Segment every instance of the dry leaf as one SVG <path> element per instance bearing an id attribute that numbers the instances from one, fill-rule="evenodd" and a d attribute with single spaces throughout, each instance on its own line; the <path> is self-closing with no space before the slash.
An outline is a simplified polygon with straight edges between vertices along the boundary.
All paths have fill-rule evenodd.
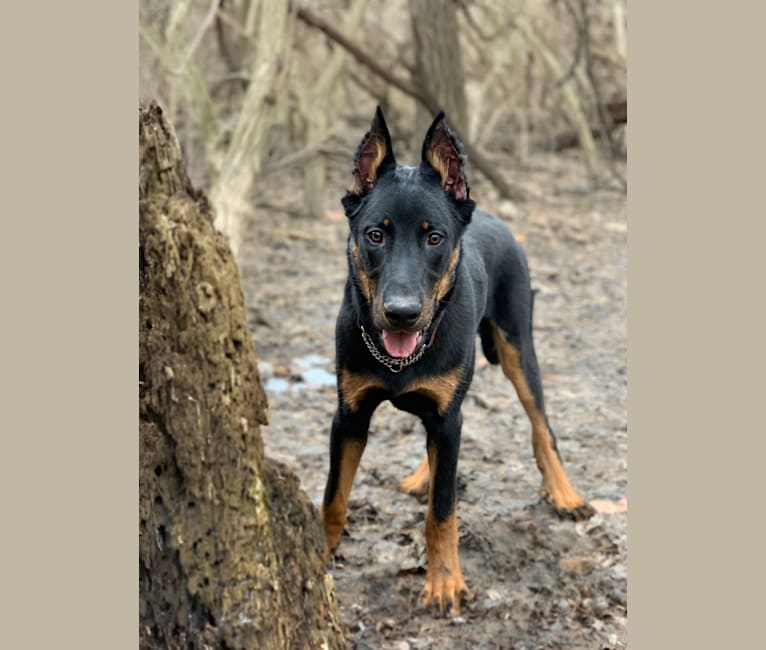
<path id="1" fill-rule="evenodd" d="M 604 514 L 612 514 L 623 513 L 627 511 L 627 499 L 624 498 L 617 501 L 613 501 L 604 499 L 596 499 L 591 501 L 590 504 L 597 512 Z"/>
<path id="2" fill-rule="evenodd" d="M 590 569 L 594 566 L 594 559 L 587 557 L 566 557 L 559 560 L 559 565 L 562 570 L 573 572 L 583 572 Z"/>

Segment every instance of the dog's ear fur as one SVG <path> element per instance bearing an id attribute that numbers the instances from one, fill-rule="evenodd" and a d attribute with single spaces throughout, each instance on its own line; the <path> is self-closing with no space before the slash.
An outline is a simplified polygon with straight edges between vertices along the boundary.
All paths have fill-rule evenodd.
<path id="1" fill-rule="evenodd" d="M 465 174 L 465 156 L 462 145 L 456 136 L 447 126 L 444 112 L 440 111 L 428 130 L 423 143 L 421 165 L 428 165 L 438 172 L 442 186 L 446 193 L 459 201 L 469 199 L 470 191 Z"/>
<path id="2" fill-rule="evenodd" d="M 447 195 L 456 200 L 462 219 L 467 223 L 475 206 L 475 202 L 470 199 L 470 190 L 465 171 L 466 157 L 464 153 L 462 144 L 454 133 L 447 126 L 444 112 L 440 111 L 428 130 L 423 143 L 422 152 L 421 166 L 434 170 L 440 178 L 442 187 Z"/>
<path id="3" fill-rule="evenodd" d="M 381 110 L 378 106 L 369 131 L 363 137 L 359 144 L 355 155 L 353 171 L 353 181 L 349 193 L 357 196 L 361 196 L 373 189 L 379 177 L 396 164 L 392 147 L 391 140 L 386 123 Z"/>

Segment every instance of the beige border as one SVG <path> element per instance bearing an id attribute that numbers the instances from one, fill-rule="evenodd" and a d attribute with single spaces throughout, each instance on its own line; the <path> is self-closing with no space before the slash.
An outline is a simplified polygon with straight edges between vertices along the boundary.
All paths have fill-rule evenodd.
<path id="1" fill-rule="evenodd" d="M 763 301 L 763 244 L 764 214 L 764 163 L 763 6 L 758 3 L 631 3 L 630 7 L 629 102 L 629 460 L 629 645 L 632 649 L 757 647 L 763 644 L 763 535 L 752 528 L 763 516 L 763 413 L 763 355 L 757 356 L 753 344 L 763 339 L 764 320 L 752 311 Z"/>
<path id="2" fill-rule="evenodd" d="M 3 232 L 2 237 L 3 298 L 2 317 L 3 417 L 1 443 L 3 646 L 10 648 L 136 648 L 138 612 L 137 549 L 137 270 L 137 4 L 116 2 L 15 3 L 2 11 Z"/>
<path id="3" fill-rule="evenodd" d="M 136 364 L 136 201 L 137 7 L 128 3 L 16 4 L 4 13 L 4 224 L 2 264 L 6 290 L 3 309 L 4 427 L 2 439 L 4 644 L 10 647 L 136 648 L 137 597 L 136 544 L 137 463 Z M 762 301 L 762 238 L 751 231 L 763 221 L 763 96 L 762 48 L 763 11 L 757 3 L 729 5 L 630 3 L 629 253 L 630 499 L 629 643 L 631 648 L 716 648 L 758 645 L 762 596 L 761 539 L 750 522 L 760 519 L 759 503 L 744 503 L 750 495 L 761 498 L 762 416 L 754 411 L 762 403 L 763 367 L 748 344 L 762 337 L 763 323 L 750 306 Z"/>

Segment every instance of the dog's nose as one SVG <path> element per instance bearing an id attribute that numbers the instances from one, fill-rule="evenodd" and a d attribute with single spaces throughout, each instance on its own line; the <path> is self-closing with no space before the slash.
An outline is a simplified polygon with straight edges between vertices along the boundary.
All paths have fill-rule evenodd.
<path id="1" fill-rule="evenodd" d="M 384 310 L 385 316 L 391 325 L 399 327 L 411 327 L 417 320 L 421 313 L 422 305 L 419 300 L 412 298 L 395 297 L 384 303 Z"/>

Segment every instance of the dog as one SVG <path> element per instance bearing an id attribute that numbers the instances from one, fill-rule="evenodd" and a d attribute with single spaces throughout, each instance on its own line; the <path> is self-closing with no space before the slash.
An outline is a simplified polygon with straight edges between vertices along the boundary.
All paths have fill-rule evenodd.
<path id="1" fill-rule="evenodd" d="M 457 465 L 462 423 L 461 406 L 474 373 L 477 332 L 487 361 L 500 367 L 511 381 L 531 423 L 533 452 L 542 477 L 541 493 L 559 516 L 581 521 L 595 512 L 571 486 L 545 413 L 542 383 L 533 343 L 532 320 L 533 299 L 526 256 L 504 222 L 476 208 L 466 179 L 464 149 L 440 111 L 426 133 L 419 166 L 397 165 L 387 126 L 379 106 L 369 129 L 358 146 L 354 161 L 352 186 L 341 200 L 350 227 L 347 247 L 348 275 L 336 324 L 336 361 L 338 404 L 331 426 L 329 472 L 321 510 L 329 557 L 336 548 L 347 520 L 347 505 L 354 476 L 365 447 L 371 415 L 383 400 L 422 419 L 427 435 L 427 456 L 413 474 L 400 482 L 405 491 L 423 494 L 428 485 L 428 506 L 425 524 L 427 568 L 421 600 L 438 616 L 456 616 L 469 592 L 459 564 L 456 507 Z"/>

